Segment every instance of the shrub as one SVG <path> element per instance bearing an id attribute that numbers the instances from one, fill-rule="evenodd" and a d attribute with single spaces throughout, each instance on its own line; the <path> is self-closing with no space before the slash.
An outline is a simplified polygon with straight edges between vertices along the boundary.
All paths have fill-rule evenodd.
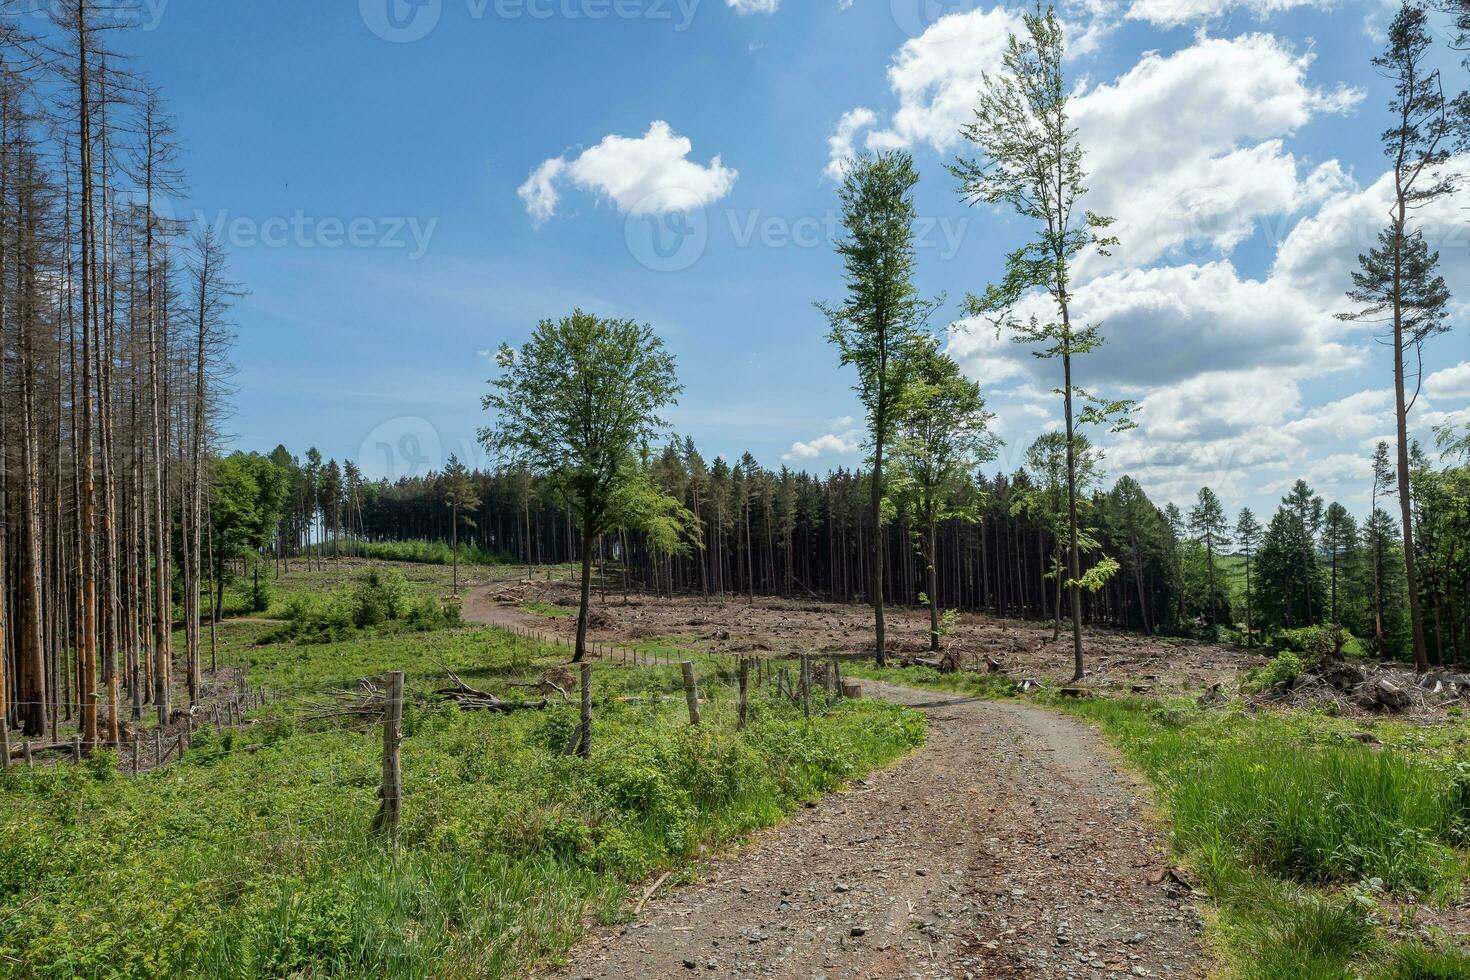
<path id="1" fill-rule="evenodd" d="M 1338 626 L 1312 626 L 1296 629 L 1279 631 L 1268 638 L 1268 647 L 1277 653 L 1290 652 L 1299 654 L 1307 665 L 1315 665 L 1328 658 L 1341 656 L 1349 646 L 1361 650 L 1361 645 L 1349 632 Z"/>
<path id="2" fill-rule="evenodd" d="M 359 628 L 378 625 L 387 621 L 395 621 L 404 617 L 409 608 L 409 590 L 402 573 L 395 569 L 371 568 L 359 583 L 354 596 L 353 620 Z"/>
<path id="3" fill-rule="evenodd" d="M 270 607 L 274 597 L 274 589 L 269 575 L 262 576 L 257 572 L 238 581 L 243 609 L 248 613 L 265 613 Z"/>
<path id="4" fill-rule="evenodd" d="M 1242 689 L 1248 692 L 1256 692 L 1268 690 L 1278 685 L 1292 681 L 1304 671 L 1303 660 L 1295 653 L 1287 651 L 1279 654 L 1264 667 L 1254 668 L 1247 672 L 1242 682 Z"/>

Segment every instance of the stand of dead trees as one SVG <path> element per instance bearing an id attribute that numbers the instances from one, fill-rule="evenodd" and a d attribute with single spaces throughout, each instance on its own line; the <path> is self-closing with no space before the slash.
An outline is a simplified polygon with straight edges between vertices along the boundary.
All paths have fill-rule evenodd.
<path id="1" fill-rule="evenodd" d="M 50 6 L 50 19 L 14 17 L 0 2 L 0 153 L 0 450 L 3 454 L 0 577 L 0 733 L 55 739 L 61 724 L 74 725 L 85 746 L 116 742 L 127 719 L 170 718 L 176 696 L 195 703 L 201 695 L 201 618 L 209 463 L 225 370 L 226 312 L 235 290 L 225 278 L 221 248 L 210 236 L 190 238 L 164 203 L 181 188 L 176 137 L 161 96 L 111 49 L 122 29 L 96 0 L 63 0 Z M 187 625 L 185 650 L 172 649 L 173 623 L 181 612 Z"/>

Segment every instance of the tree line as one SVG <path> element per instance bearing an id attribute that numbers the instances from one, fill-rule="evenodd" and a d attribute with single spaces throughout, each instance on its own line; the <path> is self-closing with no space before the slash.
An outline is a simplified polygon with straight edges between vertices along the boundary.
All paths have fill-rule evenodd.
<path id="1" fill-rule="evenodd" d="M 202 602 L 209 570 L 211 457 L 228 380 L 229 308 L 239 290 L 229 281 L 223 249 L 207 232 L 191 236 L 160 203 L 180 189 L 179 141 L 161 93 L 109 46 L 121 25 L 115 9 L 89 0 L 59 0 L 47 6 L 48 18 L 19 16 L 21 4 L 0 3 L 0 369 L 0 453 L 4 456 L 0 549 L 0 752 L 13 725 L 28 737 L 55 736 L 60 721 L 75 722 L 86 746 L 118 741 L 122 724 L 150 712 L 167 721 L 177 695 L 196 703 L 202 689 Z M 173 649 L 174 623 L 181 614 L 185 625 L 184 650 Z"/>
<path id="2" fill-rule="evenodd" d="M 1393 472 L 1387 443 L 1374 450 L 1373 512 L 1361 520 L 1298 480 L 1264 524 L 1246 507 L 1232 515 L 1208 486 L 1189 507 L 1156 503 L 1130 475 L 1108 481 L 1105 456 L 1086 443 L 1080 457 L 1079 537 L 1082 575 L 1107 562 L 1117 564 L 1101 589 L 1083 595 L 1083 623 L 1159 635 L 1260 644 L 1281 631 L 1337 624 L 1383 657 L 1414 658 L 1401 532 L 1391 508 Z M 684 548 L 634 525 L 595 536 L 590 550 L 603 587 L 734 599 L 770 596 L 833 602 L 869 602 L 873 537 L 869 471 L 838 468 L 823 475 L 761 464 L 751 455 L 709 460 L 685 437 L 638 458 L 642 478 L 692 516 Z M 1063 624 L 1069 617 L 1063 583 L 1067 561 L 1064 435 L 1051 432 L 1035 440 L 1016 471 L 959 473 L 938 502 L 902 494 L 890 503 L 878 528 L 886 557 L 879 571 L 886 596 L 906 606 L 928 606 L 936 623 L 948 609 Z M 269 458 L 285 462 L 276 482 L 291 487 L 279 527 L 256 532 L 271 557 L 366 554 L 372 543 L 415 540 L 458 543 L 509 564 L 577 563 L 582 553 L 581 529 L 556 484 L 521 469 L 468 470 L 459 464 L 418 477 L 339 484 L 322 476 L 338 471 L 278 449 Z M 1437 466 L 1434 454 L 1412 448 L 1415 530 L 1431 658 L 1435 663 L 1470 662 L 1470 470 L 1461 456 Z M 935 507 L 941 519 L 927 524 L 922 508 Z"/>

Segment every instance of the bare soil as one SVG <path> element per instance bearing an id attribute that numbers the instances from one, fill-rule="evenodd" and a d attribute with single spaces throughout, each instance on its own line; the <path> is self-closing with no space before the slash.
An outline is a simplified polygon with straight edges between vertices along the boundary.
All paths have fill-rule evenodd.
<path id="1" fill-rule="evenodd" d="M 599 642 L 619 644 L 659 641 L 708 652 L 781 656 L 800 653 L 872 654 L 872 613 L 866 606 L 767 598 L 666 598 L 594 594 L 590 635 Z M 1098 689 L 1148 687 L 1155 693 L 1199 690 L 1220 682 L 1233 688 L 1243 670 L 1265 663 L 1267 658 L 1223 647 L 1146 637 L 1121 631 L 1088 628 L 1086 636 L 1088 676 L 1084 684 Z M 965 664 L 980 666 L 987 655 L 999 663 L 1008 677 L 1067 681 L 1071 677 L 1072 651 L 1066 629 L 1055 642 L 1051 625 L 965 613 L 943 644 Z M 466 619 L 516 625 L 568 637 L 575 633 L 575 617 L 546 617 L 524 609 L 529 603 L 576 608 L 578 593 L 574 583 L 520 580 L 468 594 L 464 609 Z M 928 616 L 924 610 L 889 607 L 888 614 L 889 654 L 928 656 Z"/>
<path id="2" fill-rule="evenodd" d="M 929 717 L 929 742 L 904 761 L 802 811 L 787 825 L 759 834 L 742 849 L 703 868 L 697 884 L 654 896 L 631 925 L 592 931 L 555 978 L 777 977 L 782 978 L 861 978 L 1204 977 L 1194 894 L 1172 871 L 1143 801 L 1145 789 L 1121 771 L 1101 737 L 1083 724 L 1034 708 L 864 682 L 865 692 L 919 708 Z M 869 622 L 865 608 L 766 599 L 714 601 L 616 597 L 595 604 L 593 636 L 599 643 L 670 642 L 715 653 L 861 652 Z M 1091 637 L 1097 683 L 1201 686 L 1233 678 L 1242 665 L 1227 652 L 1107 634 Z M 1069 649 L 1035 626 L 967 616 L 951 640 L 968 655 L 1000 657 L 1011 674 L 1056 677 L 1070 666 Z M 567 584 L 518 582 L 493 586 L 465 598 L 466 619 L 570 635 L 576 622 L 527 611 L 525 603 L 573 604 L 577 593 Z M 927 622 L 915 611 L 895 610 L 891 620 L 898 649 L 922 649 Z"/>

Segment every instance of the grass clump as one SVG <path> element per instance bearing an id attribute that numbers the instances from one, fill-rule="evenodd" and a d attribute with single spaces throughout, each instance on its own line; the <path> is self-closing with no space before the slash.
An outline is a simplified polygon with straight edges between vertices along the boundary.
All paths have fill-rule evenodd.
<path id="1" fill-rule="evenodd" d="M 1383 980 L 1470 980 L 1470 953 L 1455 948 L 1409 944 L 1400 944 L 1389 951 L 1377 976 Z"/>
<path id="2" fill-rule="evenodd" d="M 1282 684 L 1290 683 L 1305 671 L 1305 666 L 1301 658 L 1295 652 L 1283 651 L 1264 666 L 1253 668 L 1246 672 L 1241 684 L 1242 691 L 1253 693 L 1268 690 Z"/>

